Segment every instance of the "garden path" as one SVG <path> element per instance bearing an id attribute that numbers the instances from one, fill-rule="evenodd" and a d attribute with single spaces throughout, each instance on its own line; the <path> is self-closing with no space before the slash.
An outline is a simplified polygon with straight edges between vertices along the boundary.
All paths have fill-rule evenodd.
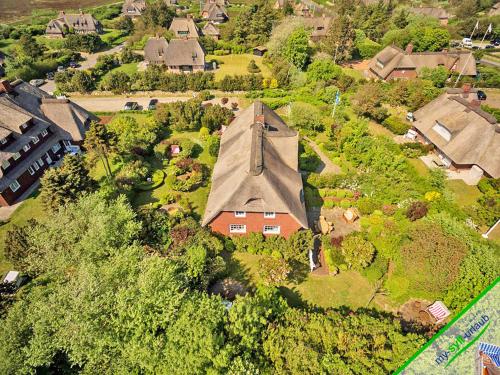
<path id="1" fill-rule="evenodd" d="M 308 137 L 304 135 L 304 139 L 308 142 L 310 146 L 314 151 L 320 158 L 322 162 L 316 171 L 317 173 L 322 174 L 341 174 L 342 172 L 341 168 L 330 160 L 328 156 L 324 154 L 317 144 Z"/>

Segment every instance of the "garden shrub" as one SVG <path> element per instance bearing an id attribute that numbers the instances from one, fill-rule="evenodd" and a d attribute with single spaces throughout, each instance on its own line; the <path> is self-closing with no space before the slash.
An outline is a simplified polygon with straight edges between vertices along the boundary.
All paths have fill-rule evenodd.
<path id="1" fill-rule="evenodd" d="M 406 214 L 407 218 L 411 220 L 411 221 L 415 221 L 422 218 L 427 214 L 428 210 L 428 206 L 426 202 L 416 201 L 415 200 L 408 208 Z"/>
<path id="2" fill-rule="evenodd" d="M 361 214 L 366 215 L 372 214 L 373 212 L 381 206 L 379 202 L 371 198 L 367 197 L 362 197 L 356 201 L 356 205 L 359 210 Z"/>
<path id="3" fill-rule="evenodd" d="M 409 158 L 417 158 L 421 156 L 425 155 L 434 147 L 431 145 L 424 145 L 418 142 L 407 142 L 409 143 L 404 143 L 400 145 L 400 148 L 404 155 Z"/>
<path id="4" fill-rule="evenodd" d="M 350 207 L 351 207 L 351 202 L 349 200 L 345 199 L 343 199 L 340 203 L 340 207 L 344 209 L 346 209 Z"/>
<path id="5" fill-rule="evenodd" d="M 345 238 L 342 242 L 341 249 L 345 260 L 349 267 L 355 270 L 360 270 L 367 267 L 372 261 L 374 256 L 375 250 L 374 246 L 370 242 L 365 239 L 361 233 L 352 233 Z"/>
<path id="6" fill-rule="evenodd" d="M 373 283 L 380 279 L 385 275 L 388 270 L 388 260 L 380 255 L 377 255 L 374 260 L 373 263 L 363 270 L 363 275 L 366 276 L 369 281 Z"/>
<path id="7" fill-rule="evenodd" d="M 255 60 L 251 59 L 247 67 L 248 72 L 251 73 L 260 73 L 261 70 L 260 69 L 257 65 L 255 61 Z"/>
<path id="8" fill-rule="evenodd" d="M 392 115 L 390 116 L 384 120 L 382 124 L 388 129 L 394 133 L 400 135 L 404 135 L 411 127 L 410 125 L 400 118 L 396 116 Z"/>
<path id="9" fill-rule="evenodd" d="M 325 208 L 333 208 L 335 206 L 335 202 L 332 200 L 325 200 L 323 206 Z"/>
<path id="10" fill-rule="evenodd" d="M 148 191 L 153 190 L 157 188 L 163 184 L 165 177 L 165 172 L 162 170 L 156 170 L 153 174 L 151 178 L 151 182 L 147 182 L 139 183 L 136 187 L 137 190 L 144 191 Z"/>

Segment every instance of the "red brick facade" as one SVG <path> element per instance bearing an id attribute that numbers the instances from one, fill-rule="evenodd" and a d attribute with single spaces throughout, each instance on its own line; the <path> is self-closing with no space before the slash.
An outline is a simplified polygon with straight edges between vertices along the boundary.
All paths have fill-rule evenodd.
<path id="1" fill-rule="evenodd" d="M 253 232 L 263 233 L 264 225 L 280 226 L 280 235 L 287 238 L 292 234 L 301 229 L 302 227 L 295 219 L 294 217 L 287 213 L 276 213 L 274 218 L 265 218 L 264 213 L 246 212 L 245 217 L 235 217 L 234 212 L 225 211 L 218 214 L 209 224 L 210 228 L 214 231 L 226 235 L 244 235 L 242 234 L 231 233 L 229 228 L 231 224 L 241 224 L 246 225 L 246 234 Z"/>
<path id="2" fill-rule="evenodd" d="M 413 79 L 417 77 L 417 73 L 416 70 L 411 69 L 403 70 L 399 70 L 397 69 L 392 71 L 386 79 L 386 80 L 399 79 Z"/>

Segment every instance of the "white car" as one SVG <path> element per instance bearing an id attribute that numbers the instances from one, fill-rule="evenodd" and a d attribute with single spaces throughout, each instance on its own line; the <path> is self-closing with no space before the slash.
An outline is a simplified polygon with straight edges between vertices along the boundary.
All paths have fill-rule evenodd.
<path id="1" fill-rule="evenodd" d="M 29 84 L 33 86 L 38 87 L 44 84 L 45 82 L 45 80 L 41 79 L 34 79 L 29 81 Z"/>
<path id="2" fill-rule="evenodd" d="M 471 39 L 469 38 L 463 38 L 462 41 L 462 45 L 467 48 L 472 48 L 473 44 Z"/>

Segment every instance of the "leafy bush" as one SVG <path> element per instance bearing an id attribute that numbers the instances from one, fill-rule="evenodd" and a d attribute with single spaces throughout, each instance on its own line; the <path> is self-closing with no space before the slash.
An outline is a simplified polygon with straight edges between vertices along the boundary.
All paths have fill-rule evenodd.
<path id="1" fill-rule="evenodd" d="M 422 218 L 426 215 L 428 211 L 428 207 L 427 203 L 419 201 L 414 201 L 409 207 L 406 213 L 407 218 L 411 220 L 411 221 L 415 221 Z"/>
<path id="2" fill-rule="evenodd" d="M 259 67 L 257 65 L 255 61 L 255 60 L 251 59 L 247 67 L 248 72 L 251 73 L 260 73 L 261 71 Z"/>
<path id="3" fill-rule="evenodd" d="M 346 237 L 342 242 L 341 249 L 345 260 L 349 267 L 356 270 L 360 270 L 367 267 L 372 261 L 374 256 L 375 250 L 374 246 L 368 241 L 364 239 L 363 235 L 359 233 L 354 233 Z"/>
<path id="4" fill-rule="evenodd" d="M 356 205 L 359 210 L 361 214 L 366 215 L 372 214 L 375 210 L 379 209 L 381 205 L 380 202 L 368 197 L 362 197 L 356 201 Z"/>
<path id="5" fill-rule="evenodd" d="M 391 115 L 383 121 L 383 125 L 394 133 L 400 135 L 404 135 L 411 127 L 410 125 L 400 118 L 396 116 L 392 115 Z"/>
<path id="6" fill-rule="evenodd" d="M 425 155 L 432 149 L 432 145 L 424 145 L 418 142 L 410 142 L 406 143 L 400 144 L 400 148 L 404 155 L 409 158 L 417 158 L 421 156 Z"/>

